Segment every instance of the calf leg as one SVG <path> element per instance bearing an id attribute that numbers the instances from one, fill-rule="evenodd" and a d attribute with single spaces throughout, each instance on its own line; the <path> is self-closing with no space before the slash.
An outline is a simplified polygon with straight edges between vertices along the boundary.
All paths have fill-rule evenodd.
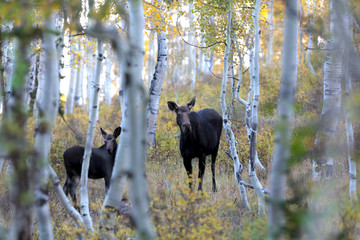
<path id="1" fill-rule="evenodd" d="M 190 190 L 192 187 L 192 165 L 191 160 L 193 159 L 189 158 L 183 158 L 183 163 L 186 170 L 188 176 L 189 186 Z"/>
<path id="2" fill-rule="evenodd" d="M 206 164 L 206 156 L 204 155 L 199 158 L 199 170 L 198 179 L 199 183 L 198 190 L 202 190 L 202 186 L 204 173 Z"/>
<path id="3" fill-rule="evenodd" d="M 69 177 L 67 176 L 66 175 L 66 180 L 63 186 L 63 190 L 66 196 L 69 194 L 69 185 L 71 184 L 70 181 Z"/>
<path id="4" fill-rule="evenodd" d="M 213 154 L 212 157 L 211 167 L 212 175 L 212 176 L 213 192 L 217 192 L 216 182 L 215 175 L 215 166 L 216 158 L 217 154 Z"/>
<path id="5" fill-rule="evenodd" d="M 106 177 L 104 178 L 105 182 L 105 193 L 107 194 L 108 191 L 110 186 L 110 181 L 111 181 L 110 177 L 108 178 Z"/>
<path id="6" fill-rule="evenodd" d="M 77 202 L 76 195 L 76 189 L 78 185 L 79 181 L 79 177 L 74 176 L 70 178 L 69 177 L 69 182 L 70 184 L 68 186 L 68 190 L 72 199 L 72 200 L 75 206 L 76 204 L 76 200 Z"/>

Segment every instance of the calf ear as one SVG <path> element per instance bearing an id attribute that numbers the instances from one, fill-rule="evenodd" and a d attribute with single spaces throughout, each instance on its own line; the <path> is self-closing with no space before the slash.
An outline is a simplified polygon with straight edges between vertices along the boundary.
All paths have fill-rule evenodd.
<path id="1" fill-rule="evenodd" d="M 190 111 L 192 107 L 193 108 L 195 104 L 196 97 L 194 96 L 189 102 L 187 105 L 189 109 Z"/>
<path id="2" fill-rule="evenodd" d="M 100 127 L 101 133 L 104 138 L 106 138 L 107 133 Z"/>
<path id="3" fill-rule="evenodd" d="M 116 139 L 120 134 L 121 132 L 121 127 L 119 127 L 115 129 L 113 134 Z"/>
<path id="4" fill-rule="evenodd" d="M 172 101 L 168 101 L 167 103 L 170 110 L 173 111 L 177 112 L 179 108 L 179 107 L 176 103 Z"/>

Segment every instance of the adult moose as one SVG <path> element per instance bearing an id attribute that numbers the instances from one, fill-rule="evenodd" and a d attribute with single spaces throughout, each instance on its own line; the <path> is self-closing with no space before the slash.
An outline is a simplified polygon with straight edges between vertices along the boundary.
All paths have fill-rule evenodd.
<path id="1" fill-rule="evenodd" d="M 121 131 L 120 127 L 115 129 L 113 134 L 107 134 L 101 127 L 100 129 L 105 143 L 101 147 L 97 148 L 92 148 L 88 177 L 92 179 L 97 179 L 104 178 L 105 182 L 105 190 L 107 191 L 110 185 L 111 176 L 114 163 L 115 156 L 117 148 L 117 144 L 116 139 L 120 135 Z M 73 146 L 65 151 L 63 155 L 65 168 L 67 176 L 63 189 L 66 195 L 70 194 L 73 201 L 76 205 L 76 189 L 78 185 L 81 174 L 82 165 L 84 152 L 84 146 Z"/>
<path id="2" fill-rule="evenodd" d="M 211 163 L 213 191 L 217 192 L 215 176 L 215 164 L 219 146 L 221 132 L 222 130 L 222 117 L 213 109 L 204 109 L 197 112 L 190 111 L 194 106 L 196 97 L 193 97 L 191 101 L 187 105 L 179 106 L 174 101 L 167 101 L 170 110 L 176 113 L 176 120 L 181 132 L 180 139 L 180 149 L 184 164 L 189 180 L 189 187 L 192 188 L 192 164 L 191 162 L 193 158 L 199 158 L 199 172 L 198 177 L 199 183 L 198 190 L 202 190 L 202 185 L 206 162 L 206 156 L 211 155 L 212 159 Z"/>

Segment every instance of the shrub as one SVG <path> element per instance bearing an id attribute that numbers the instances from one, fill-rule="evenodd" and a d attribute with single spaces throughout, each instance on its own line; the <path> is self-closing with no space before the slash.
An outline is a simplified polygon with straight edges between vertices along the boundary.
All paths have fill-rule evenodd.
<path id="1" fill-rule="evenodd" d="M 200 239 L 229 239 L 230 234 L 229 223 L 226 219 L 219 219 L 216 205 L 211 205 L 210 203 L 208 194 L 190 190 L 187 186 L 181 186 L 171 190 L 171 194 L 162 194 L 160 198 L 155 198 L 152 202 L 153 219 L 156 230 L 158 234 L 158 239 L 180 239 L 185 240 Z"/>

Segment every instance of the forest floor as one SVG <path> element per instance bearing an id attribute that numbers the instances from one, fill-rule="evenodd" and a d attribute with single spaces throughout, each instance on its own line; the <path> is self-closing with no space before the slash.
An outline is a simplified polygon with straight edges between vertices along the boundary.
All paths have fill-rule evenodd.
<path id="1" fill-rule="evenodd" d="M 254 190 L 247 189 L 251 211 L 246 211 L 241 208 L 241 199 L 234 177 L 232 160 L 226 155 L 228 146 L 223 134 L 221 141 L 216 167 L 216 177 L 218 192 L 212 193 L 210 162 L 208 157 L 202 192 L 190 191 L 187 185 L 187 176 L 180 156 L 178 135 L 179 131 L 174 115 L 167 107 L 166 101 L 176 101 L 171 83 L 166 83 L 160 98 L 156 146 L 150 149 L 146 161 L 146 173 L 150 203 L 149 211 L 159 239 L 265 239 L 267 235 L 266 216 L 258 214 L 258 202 Z M 310 151 L 315 135 L 305 126 L 299 123 L 300 127 L 294 131 L 294 139 L 300 139 L 298 157 L 292 162 L 289 177 L 288 203 L 284 205 L 287 213 L 287 231 L 289 239 L 352 239 L 359 234 L 360 205 L 351 205 L 348 195 L 348 169 L 344 151 L 335 164 L 336 174 L 332 180 L 326 180 L 328 189 L 322 189 L 311 181 L 311 163 L 309 155 L 304 153 Z M 265 188 L 269 188 L 269 174 L 274 143 L 274 116 L 276 112 L 276 89 L 272 89 L 271 73 L 263 85 L 267 85 L 262 92 L 266 99 L 261 104 L 257 148 L 259 156 L 267 172 L 258 172 L 259 179 Z M 186 86 L 179 87 L 178 105 L 186 104 L 195 95 L 197 96 L 194 112 L 209 106 L 221 113 L 219 101 L 220 90 L 218 79 L 200 80 L 194 94 L 189 93 Z M 66 176 L 62 156 L 65 150 L 75 144 L 84 144 L 85 139 L 77 140 L 59 116 L 54 131 L 50 159 L 51 163 L 63 185 Z M 71 219 L 60 205 L 54 193 L 50 191 L 50 208 L 56 239 L 73 239 L 77 231 Z M 243 181 L 250 182 L 246 169 L 248 168 L 248 143 L 244 120 L 245 108 L 237 103 L 235 107 L 232 128 L 238 142 L 239 159 L 244 166 Z M 99 127 L 110 133 L 121 123 L 121 113 L 117 98 L 114 97 L 112 106 L 101 105 L 93 145 L 98 148 L 103 142 Z M 13 214 L 9 191 L 9 180 L 2 171 L 0 178 L 0 225 L 3 229 L 10 225 Z M 90 211 L 95 227 L 98 223 L 100 210 L 105 196 L 104 180 L 89 180 Z M 74 113 L 65 117 L 72 127 L 84 135 L 87 133 L 88 115 L 82 108 L 77 108 Z M 125 239 L 134 235 L 134 231 L 126 217 L 119 215 L 117 219 L 116 239 Z M 303 112 L 297 121 L 308 120 L 319 112 L 321 104 L 315 106 L 310 98 L 298 108 Z M 33 142 L 34 119 L 30 118 L 28 122 L 28 135 L 29 143 Z M 128 187 L 126 188 L 123 199 L 125 204 L 131 206 Z M 302 93 L 300 88 L 299 95 L 317 95 L 314 89 L 308 89 Z M 194 175 L 197 176 L 198 168 L 198 159 L 193 159 Z M 339 134 L 339 142 L 344 142 L 344 134 Z M 36 230 L 33 239 L 37 238 Z M 77 193 L 79 197 L 79 187 Z"/>

